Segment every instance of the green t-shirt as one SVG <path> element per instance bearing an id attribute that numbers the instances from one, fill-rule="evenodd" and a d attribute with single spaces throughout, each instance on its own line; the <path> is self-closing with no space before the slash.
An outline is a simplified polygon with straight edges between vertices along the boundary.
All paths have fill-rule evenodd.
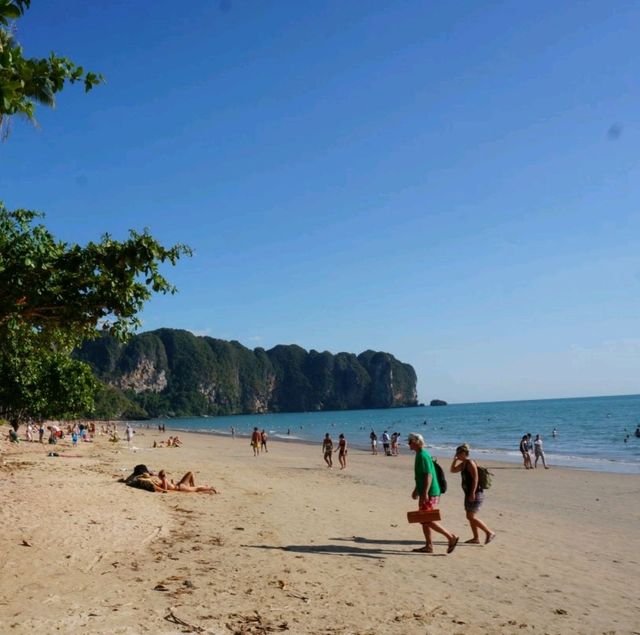
<path id="1" fill-rule="evenodd" d="M 431 486 L 428 493 L 430 497 L 440 496 L 441 492 L 435 471 L 434 464 L 432 458 L 426 450 L 423 448 L 418 452 L 416 452 L 415 463 L 415 475 L 416 491 L 420 494 L 423 490 L 426 478 L 428 474 L 431 474 L 432 479 Z"/>

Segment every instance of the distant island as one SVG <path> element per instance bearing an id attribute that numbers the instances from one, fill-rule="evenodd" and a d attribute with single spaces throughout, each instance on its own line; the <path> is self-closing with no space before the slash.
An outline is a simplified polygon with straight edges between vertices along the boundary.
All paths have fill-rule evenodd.
<path id="1" fill-rule="evenodd" d="M 102 384 L 92 416 L 99 418 L 121 418 L 140 419 L 163 416 L 194 416 L 402 407 L 417 406 L 417 376 L 412 366 L 401 362 L 389 353 L 368 350 L 359 354 L 308 351 L 296 345 L 279 345 L 269 350 L 262 348 L 249 349 L 238 342 L 198 336 L 184 330 L 163 328 L 133 336 L 125 345 L 107 336 L 87 342 L 75 353 L 75 357 L 88 363 Z"/>
<path id="2" fill-rule="evenodd" d="M 435 399 L 430 401 L 430 406 L 444 406 L 448 405 L 446 401 L 438 399 Z"/>

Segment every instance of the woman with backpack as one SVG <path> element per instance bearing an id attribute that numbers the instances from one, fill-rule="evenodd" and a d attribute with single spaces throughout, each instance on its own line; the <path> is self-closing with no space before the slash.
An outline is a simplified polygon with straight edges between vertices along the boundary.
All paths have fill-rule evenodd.
<path id="1" fill-rule="evenodd" d="M 485 544 L 491 542 L 496 536 L 485 523 L 475 516 L 482 505 L 484 498 L 484 491 L 481 487 L 477 463 L 469 458 L 470 447 L 466 444 L 457 447 L 450 469 L 451 473 L 461 473 L 461 484 L 465 495 L 464 504 L 467 517 L 474 537 L 464 542 L 468 544 L 480 544 L 479 529 L 485 533 Z"/>

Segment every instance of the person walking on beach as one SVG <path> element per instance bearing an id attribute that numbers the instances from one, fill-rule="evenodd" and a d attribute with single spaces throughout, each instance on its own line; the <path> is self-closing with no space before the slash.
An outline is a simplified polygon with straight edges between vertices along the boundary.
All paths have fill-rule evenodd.
<path id="1" fill-rule="evenodd" d="M 44 439 L 45 428 L 43 422 L 40 422 L 38 430 L 39 438 L 39 443 L 43 444 L 44 443 L 43 439 Z"/>
<path id="2" fill-rule="evenodd" d="M 377 449 L 378 440 L 377 442 L 377 436 L 374 430 L 372 429 L 370 434 L 371 446 L 372 454 L 376 456 L 378 452 Z"/>
<path id="3" fill-rule="evenodd" d="M 337 449 L 338 453 L 338 457 L 340 465 L 341 470 L 347 468 L 347 442 L 344 434 L 340 434 L 339 439 L 338 448 L 334 449 L 334 453 Z"/>
<path id="4" fill-rule="evenodd" d="M 534 443 L 535 458 L 534 467 L 537 468 L 537 464 L 539 459 L 541 459 L 545 469 L 550 469 L 546 465 L 545 457 L 543 449 L 543 444 L 541 436 L 537 433 Z"/>
<path id="5" fill-rule="evenodd" d="M 394 457 L 399 455 L 399 447 L 398 440 L 400 436 L 399 432 L 394 432 L 391 436 L 391 453 Z"/>
<path id="6" fill-rule="evenodd" d="M 265 452 L 268 452 L 267 445 L 268 436 L 264 428 L 261 432 L 261 450 Z"/>
<path id="7" fill-rule="evenodd" d="M 258 456 L 260 451 L 261 441 L 261 435 L 257 427 L 254 428 L 251 439 L 250 444 L 253 449 L 254 456 Z"/>
<path id="8" fill-rule="evenodd" d="M 331 438 L 329 433 L 326 433 L 325 437 L 323 441 L 322 448 L 323 448 L 324 460 L 328 468 L 332 468 L 332 462 L 333 442 Z"/>
<path id="9" fill-rule="evenodd" d="M 414 467 L 415 487 L 412 493 L 412 499 L 419 501 L 419 511 L 429 511 L 437 508 L 441 492 L 434 466 L 433 460 L 424 447 L 424 440 L 421 434 L 411 432 L 408 436 L 409 447 L 416 453 Z M 431 521 L 422 524 L 426 546 L 412 550 L 421 553 L 433 553 L 432 530 L 445 536 L 448 542 L 447 553 L 452 553 L 459 541 L 459 537 L 445 529 L 438 521 Z"/>
<path id="10" fill-rule="evenodd" d="M 134 431 L 130 423 L 127 423 L 126 431 L 126 435 L 127 443 L 129 446 L 132 440 Z"/>
<path id="11" fill-rule="evenodd" d="M 464 507 L 466 512 L 466 516 L 472 531 L 473 537 L 464 542 L 468 544 L 480 544 L 479 535 L 479 529 L 485 533 L 485 545 L 494 539 L 496 534 L 482 521 L 475 516 L 482 505 L 484 498 L 484 492 L 480 484 L 477 465 L 474 461 L 469 458 L 469 446 L 466 444 L 457 447 L 450 469 L 451 473 L 461 473 L 461 483 L 464 494 Z"/>
<path id="12" fill-rule="evenodd" d="M 235 439 L 236 434 L 235 427 L 233 426 L 231 426 L 230 430 L 232 439 Z"/>
<path id="13" fill-rule="evenodd" d="M 390 450 L 390 437 L 386 429 L 383 433 L 382 436 L 382 441 L 384 452 L 386 456 L 390 456 L 391 455 Z"/>
<path id="14" fill-rule="evenodd" d="M 519 449 L 522 455 L 525 469 L 529 469 L 532 467 L 531 462 L 531 458 L 528 449 L 528 439 L 526 433 L 522 438 L 519 445 Z"/>

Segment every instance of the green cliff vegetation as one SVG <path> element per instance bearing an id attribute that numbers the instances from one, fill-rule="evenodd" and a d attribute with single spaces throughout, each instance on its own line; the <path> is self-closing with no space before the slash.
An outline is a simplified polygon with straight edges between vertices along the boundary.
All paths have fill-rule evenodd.
<path id="1" fill-rule="evenodd" d="M 164 328 L 134 336 L 125 344 L 107 336 L 85 343 L 75 354 L 75 358 L 89 364 L 101 385 L 96 402 L 95 416 L 101 418 L 137 418 L 163 416 L 185 416 L 399 407 L 417 405 L 416 374 L 412 366 L 400 362 L 388 353 L 367 351 L 360 354 L 308 351 L 296 345 L 279 345 L 267 351 L 262 348 L 248 349 L 238 342 L 195 336 L 187 331 Z"/>

